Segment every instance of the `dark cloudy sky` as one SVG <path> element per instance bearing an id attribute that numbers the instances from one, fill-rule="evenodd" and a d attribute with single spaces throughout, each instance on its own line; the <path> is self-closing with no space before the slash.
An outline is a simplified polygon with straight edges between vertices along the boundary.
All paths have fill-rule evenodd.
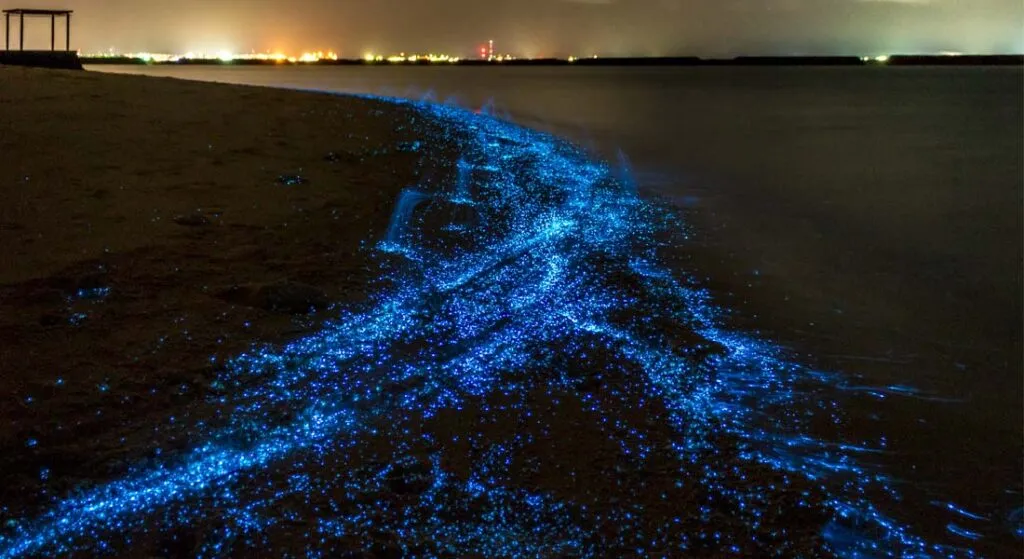
<path id="1" fill-rule="evenodd" d="M 411 0 L 17 0 L 7 6 L 75 9 L 73 47 L 89 52 L 109 49 L 156 52 L 281 50 L 287 52 L 334 49 L 351 58 L 368 51 L 444 51 L 466 57 L 481 43 L 493 37 L 499 51 L 525 55 L 665 55 L 806 54 L 964 51 L 983 52 L 1024 52 L 1024 0 Z M 48 22 L 37 22 L 27 33 L 29 44 L 48 45 Z"/>

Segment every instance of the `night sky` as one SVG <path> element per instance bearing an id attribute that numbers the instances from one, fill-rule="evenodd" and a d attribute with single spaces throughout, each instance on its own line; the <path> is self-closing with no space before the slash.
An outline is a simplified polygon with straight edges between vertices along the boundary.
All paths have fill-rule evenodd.
<path id="1" fill-rule="evenodd" d="M 291 54 L 307 50 L 336 50 L 346 57 L 359 57 L 368 52 L 431 51 L 469 57 L 486 39 L 495 39 L 497 51 L 521 56 L 614 55 L 864 54 L 958 51 L 984 53 L 1024 52 L 1024 2 L 1017 0 L 436 0 L 20 0 L 4 3 L 4 7 L 75 9 L 73 47 L 89 53 L 103 50 L 164 52 L 279 51 Z M 48 22 L 38 21 L 27 31 L 27 46 L 48 47 Z"/>

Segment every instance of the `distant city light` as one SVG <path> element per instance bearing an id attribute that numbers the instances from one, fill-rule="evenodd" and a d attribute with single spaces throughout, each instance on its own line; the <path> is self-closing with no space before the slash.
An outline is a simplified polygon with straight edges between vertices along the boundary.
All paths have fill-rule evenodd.
<path id="1" fill-rule="evenodd" d="M 183 54 L 143 52 L 120 52 L 112 46 L 108 51 L 93 53 L 78 53 L 85 59 L 126 59 L 155 64 L 175 63 L 186 61 L 214 61 L 225 63 L 265 62 L 299 64 L 313 64 L 325 61 L 334 62 L 343 60 L 339 54 L 332 50 L 305 51 L 295 55 L 269 50 L 264 52 L 236 53 L 225 49 L 213 52 L 199 51 L 190 51 Z M 359 58 L 350 61 L 358 61 L 371 64 L 385 63 L 400 64 L 410 63 L 451 64 L 462 62 L 463 58 L 451 54 L 431 52 L 425 53 L 415 53 L 400 52 L 396 54 L 385 54 L 366 50 Z M 489 40 L 478 48 L 481 61 L 499 63 L 518 60 L 517 56 L 496 51 L 495 40 Z"/>
<path id="2" fill-rule="evenodd" d="M 488 40 L 486 44 L 481 45 L 479 48 L 479 56 L 480 60 L 491 62 L 502 62 L 515 60 L 518 58 L 509 54 L 496 54 L 494 40 Z"/>
<path id="3" fill-rule="evenodd" d="M 191 51 L 183 54 L 178 54 L 139 52 L 120 53 L 112 49 L 108 52 L 96 53 L 80 53 L 84 58 L 99 58 L 104 59 L 119 58 L 134 59 L 149 63 L 171 63 L 186 60 L 216 60 L 226 63 L 241 61 L 312 63 L 324 60 L 335 61 L 339 60 L 339 55 L 333 51 L 326 51 L 305 52 L 297 56 L 289 56 L 279 52 L 275 53 L 234 53 L 224 50 L 216 53 L 196 52 Z"/>
<path id="4" fill-rule="evenodd" d="M 244 54 L 221 51 L 216 53 L 196 52 L 191 51 L 184 54 L 152 53 L 148 52 L 121 53 L 111 49 L 107 52 L 95 53 L 79 53 L 83 58 L 104 59 L 131 59 L 149 63 L 173 63 L 183 61 L 192 61 L 215 60 L 226 63 L 250 61 L 302 64 L 310 64 L 325 61 L 337 61 L 341 59 L 338 53 L 332 50 L 303 52 L 297 56 L 290 56 L 279 52 L 251 53 Z M 368 52 L 360 58 L 366 63 L 458 63 L 462 58 L 443 53 L 411 54 L 402 53 L 393 55 L 385 55 Z M 508 55 L 498 55 L 495 60 L 500 61 L 514 59 Z"/>
<path id="5" fill-rule="evenodd" d="M 890 59 L 890 55 L 879 55 L 877 56 L 865 56 L 861 57 L 861 61 L 868 63 L 884 64 L 888 63 Z"/>
<path id="6" fill-rule="evenodd" d="M 321 50 L 316 52 L 307 52 L 302 54 L 297 59 L 298 62 L 307 63 L 314 63 L 323 60 L 327 60 L 334 61 L 338 60 L 337 54 L 332 51 L 325 53 Z"/>

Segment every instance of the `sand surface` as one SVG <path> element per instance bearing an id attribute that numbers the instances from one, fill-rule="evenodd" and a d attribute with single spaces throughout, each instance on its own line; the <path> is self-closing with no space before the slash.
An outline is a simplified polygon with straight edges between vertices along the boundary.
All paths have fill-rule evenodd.
<path id="1" fill-rule="evenodd" d="M 0 502 L 11 506 L 36 492 L 41 465 L 51 468 L 57 494 L 79 482 L 103 476 L 137 445 L 150 448 L 159 438 L 176 439 L 180 432 L 145 440 L 148 423 L 163 424 L 170 410 L 188 407 L 212 376 L 211 356 L 234 356 L 258 341 L 273 343 L 293 338 L 323 318 L 326 305 L 358 303 L 374 275 L 365 246 L 385 231 L 398 191 L 416 180 L 418 155 L 384 150 L 414 136 L 404 110 L 361 99 L 172 80 L 0 67 L 0 335 Z"/>
<path id="2" fill-rule="evenodd" d="M 414 110 L 373 100 L 138 77 L 0 68 L 0 358 L 0 524 L 35 516 L 69 494 L 138 472 L 157 471 L 202 441 L 202 434 L 231 418 L 232 410 L 219 406 L 218 363 L 259 343 L 280 344 L 312 331 L 323 321 L 361 303 L 381 279 L 371 246 L 383 237 L 402 189 L 456 172 L 454 147 L 435 142 L 414 153 L 400 148 L 423 137 L 456 139 Z M 377 386 L 386 413 L 371 416 L 361 435 L 312 461 L 293 456 L 246 474 L 242 503 L 225 518 L 216 494 L 165 509 L 152 525 L 133 526 L 131 543 L 108 534 L 75 542 L 78 547 L 106 541 L 113 556 L 193 556 L 210 544 L 233 556 L 305 556 L 311 549 L 346 557 L 462 556 L 504 555 L 577 556 L 671 556 L 683 545 L 691 556 L 721 556 L 724 538 L 735 544 L 729 555 L 820 556 L 821 526 L 827 521 L 808 482 L 759 464 L 745 463 L 725 435 L 709 433 L 706 460 L 679 461 L 670 413 L 632 366 L 607 368 L 612 344 L 566 341 L 577 352 L 568 357 L 546 347 L 504 389 L 464 396 L 455 407 L 405 410 L 402 398 L 427 383 L 446 388 L 466 378 L 447 379 L 446 364 L 430 380 L 412 376 Z M 613 316 L 670 349 L 680 371 L 722 349 L 640 295 L 635 308 Z M 619 263 L 587 260 L 596 285 L 638 294 L 642 283 Z M 397 352 L 424 342 L 427 356 L 436 341 L 396 337 Z M 285 406 L 261 416 L 303 426 Z M 505 162 L 521 183 L 533 161 Z M 481 300 L 502 285 L 462 286 Z M 491 137 L 494 150 L 532 137 Z M 409 307 L 423 314 L 443 314 L 428 300 Z M 517 321 L 558 312 L 526 309 Z M 333 529 L 323 523 L 343 518 L 349 530 Z M 334 394 L 319 394 L 318 405 L 330 406 Z"/>

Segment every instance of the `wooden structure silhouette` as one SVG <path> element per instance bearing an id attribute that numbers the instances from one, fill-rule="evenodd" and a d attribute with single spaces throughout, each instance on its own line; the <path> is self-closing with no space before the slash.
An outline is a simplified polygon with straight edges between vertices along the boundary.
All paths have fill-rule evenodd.
<path id="1" fill-rule="evenodd" d="M 51 51 L 56 51 L 56 19 L 59 17 L 64 17 L 66 22 L 66 36 L 65 51 L 70 53 L 71 25 L 71 16 L 73 10 L 18 9 L 7 9 L 3 11 L 5 19 L 5 49 L 10 51 L 10 32 L 11 16 L 18 16 L 20 20 L 19 45 L 19 50 L 24 52 L 25 17 L 49 17 L 51 21 Z"/>

